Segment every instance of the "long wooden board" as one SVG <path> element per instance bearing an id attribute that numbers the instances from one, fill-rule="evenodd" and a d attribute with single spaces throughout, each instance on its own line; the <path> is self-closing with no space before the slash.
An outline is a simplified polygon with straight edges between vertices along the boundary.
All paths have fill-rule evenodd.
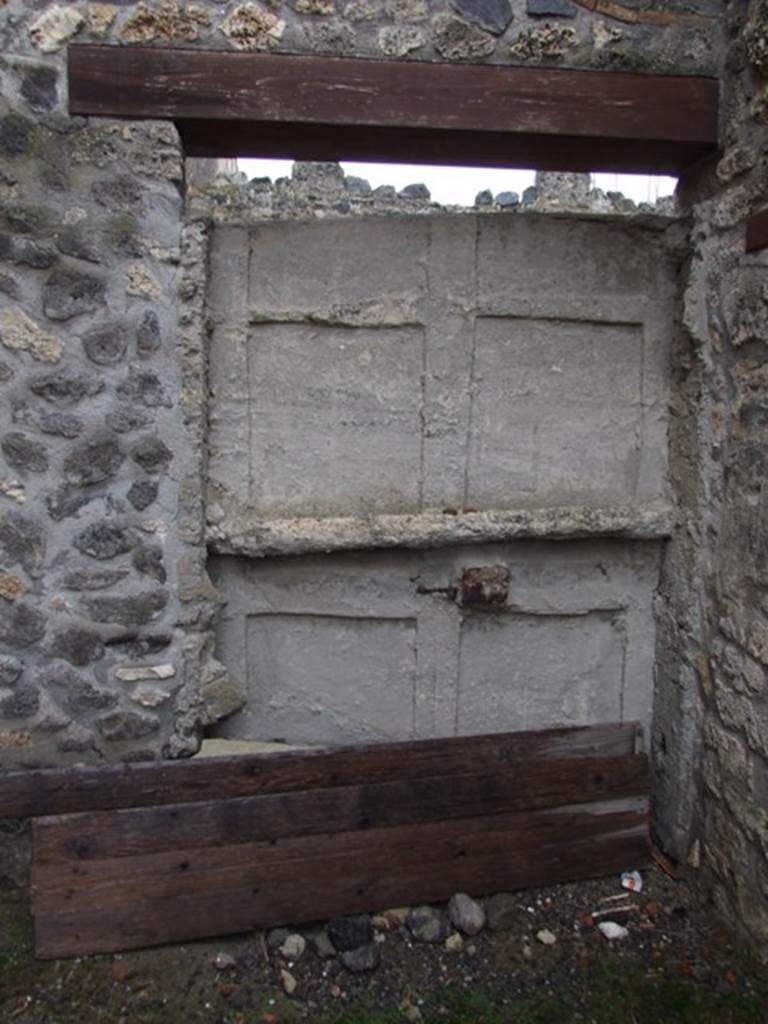
<path id="1" fill-rule="evenodd" d="M 92 46 L 69 47 L 69 98 L 71 114 L 172 119 L 179 126 L 188 156 L 282 156 L 303 159 L 361 159 L 541 167 L 564 170 L 679 171 L 717 148 L 718 85 L 716 79 L 527 67 L 509 67 L 153 48 Z"/>
<path id="2" fill-rule="evenodd" d="M 459 889 L 478 894 L 596 876 L 643 863 L 647 856 L 647 757 L 635 751 L 635 726 L 602 726 L 593 728 L 402 743 L 312 753 L 146 766 L 143 785 L 131 792 L 124 776 L 109 768 L 100 771 L 114 783 L 110 801 L 130 800 L 132 805 L 37 817 L 33 822 L 33 904 L 37 955 L 46 958 L 117 950 L 290 923 L 423 900 L 443 900 Z M 250 785 L 246 794 L 212 797 L 208 790 L 218 766 L 231 793 Z M 147 782 L 179 771 L 178 783 L 160 787 L 161 803 L 152 806 Z M 199 770 L 206 799 L 183 802 L 178 795 L 194 793 L 193 776 Z M 238 760 L 249 764 L 244 776 L 235 769 Z"/>
<path id="3" fill-rule="evenodd" d="M 318 748 L 259 755 L 132 763 L 104 767 L 24 771 L 0 776 L 0 818 L 29 817 L 75 812 L 212 800 L 377 781 L 400 780 L 503 768 L 514 772 L 525 765 L 599 755 L 605 757 L 635 753 L 639 730 L 633 722 L 526 732 L 485 735 L 330 749 Z"/>

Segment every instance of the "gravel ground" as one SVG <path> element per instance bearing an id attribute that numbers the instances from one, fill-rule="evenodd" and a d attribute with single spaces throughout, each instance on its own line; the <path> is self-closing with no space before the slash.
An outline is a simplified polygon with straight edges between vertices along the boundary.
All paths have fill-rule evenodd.
<path id="1" fill-rule="evenodd" d="M 311 940 L 311 929 L 294 929 L 310 938 L 301 957 L 290 961 L 269 945 L 263 932 L 123 954 L 39 963 L 31 957 L 29 932 L 19 914 L 4 912 L 5 952 L 0 932 L 0 1021 L 24 1024 L 177 1024 L 278 1024 L 303 1021 L 456 1020 L 484 1024 L 484 1015 L 455 1016 L 449 1006 L 456 993 L 479 992 L 494 1010 L 493 1020 L 517 1021 L 513 1007 L 532 997 L 551 999 L 553 1008 L 564 1007 L 552 1020 L 595 1020 L 574 1012 L 588 972 L 608 966 L 617 978 L 626 970 L 647 979 L 675 977 L 715 1001 L 722 1000 L 723 1016 L 710 1019 L 755 1021 L 762 1018 L 724 1012 L 742 996 L 754 1003 L 767 975 L 740 952 L 716 924 L 710 908 L 693 904 L 686 889 L 654 867 L 643 873 L 643 893 L 625 893 L 617 877 L 513 893 L 506 903 L 507 930 L 481 933 L 434 944 L 415 941 L 406 927 L 394 924 L 375 932 L 381 964 L 371 972 L 351 973 L 337 957 L 319 958 Z M 627 936 L 610 942 L 597 930 L 598 921 L 613 920 L 627 927 Z M 632 1024 L 636 1016 L 614 1017 Z M 691 1019 L 673 1015 L 668 1020 Z"/>

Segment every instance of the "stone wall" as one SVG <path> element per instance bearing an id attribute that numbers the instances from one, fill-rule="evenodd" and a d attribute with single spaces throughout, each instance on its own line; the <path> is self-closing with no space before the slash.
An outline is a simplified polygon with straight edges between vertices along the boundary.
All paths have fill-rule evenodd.
<path id="1" fill-rule="evenodd" d="M 209 217 L 201 211 L 184 219 L 182 159 L 175 131 L 166 124 L 97 122 L 66 116 L 65 47 L 69 41 L 195 46 L 413 59 L 549 65 L 690 74 L 723 74 L 722 161 L 690 172 L 683 193 L 691 224 L 689 260 L 680 282 L 683 310 L 674 361 L 676 396 L 670 441 L 680 525 L 666 555 L 665 581 L 658 604 L 657 723 L 654 736 L 656 825 L 661 842 L 690 866 L 723 912 L 759 945 L 768 939 L 768 716 L 765 687 L 766 644 L 765 441 L 766 256 L 743 254 L 743 218 L 765 204 L 768 49 L 767 0 L 615 0 L 461 0 L 434 4 L 416 0 L 295 0 L 291 3 L 63 2 L 8 0 L 0 5 L 0 381 L 6 396 L 0 414 L 0 766 L 176 756 L 195 751 L 203 725 L 237 706 L 239 698 L 212 656 L 211 628 L 218 599 L 205 574 L 203 518 L 205 359 L 204 290 Z"/>
<path id="2" fill-rule="evenodd" d="M 679 403 L 673 455 L 683 518 L 670 552 L 661 618 L 665 635 L 659 651 L 654 761 L 656 772 L 656 825 L 665 844 L 678 855 L 720 912 L 764 954 L 768 951 L 768 611 L 768 551 L 764 537 L 768 502 L 766 343 L 768 339 L 768 253 L 746 255 L 744 249 L 744 220 L 765 207 L 768 183 L 768 2 L 726 3 L 727 47 L 721 134 L 724 151 L 719 161 L 687 175 L 680 197 L 692 218 L 690 259 L 684 292 L 683 325 L 678 359 Z"/>

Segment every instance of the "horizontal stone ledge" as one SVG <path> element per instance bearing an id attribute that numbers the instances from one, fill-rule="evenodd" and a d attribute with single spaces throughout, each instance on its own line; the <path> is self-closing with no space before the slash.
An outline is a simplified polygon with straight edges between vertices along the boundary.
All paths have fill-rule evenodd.
<path id="1" fill-rule="evenodd" d="M 210 550 L 216 553 L 261 557 L 315 553 L 374 548 L 431 548 L 467 544 L 490 543 L 527 539 L 552 540 L 575 540 L 593 538 L 621 538 L 630 540 L 657 541 L 670 537 L 675 520 L 673 507 L 665 502 L 647 505 L 603 507 L 568 507 L 457 513 L 384 514 L 368 517 L 287 518 L 267 520 L 241 510 L 236 517 L 224 516 L 219 523 L 209 526 L 207 538 Z"/>

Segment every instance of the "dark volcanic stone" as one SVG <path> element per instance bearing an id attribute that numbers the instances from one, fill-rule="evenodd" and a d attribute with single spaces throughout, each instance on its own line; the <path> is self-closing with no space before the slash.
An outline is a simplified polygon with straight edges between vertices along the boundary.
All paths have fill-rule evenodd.
<path id="1" fill-rule="evenodd" d="M 0 655 L 0 686 L 10 687 L 17 681 L 23 670 L 24 666 L 21 660 L 12 656 Z"/>
<path id="2" fill-rule="evenodd" d="M 341 952 L 341 961 L 348 970 L 355 973 L 361 973 L 375 970 L 379 965 L 381 959 L 380 946 L 372 942 L 352 950 Z"/>
<path id="3" fill-rule="evenodd" d="M 106 646 L 115 649 L 129 658 L 141 658 L 154 655 L 167 648 L 173 642 L 173 636 L 169 633 L 146 634 L 142 635 L 131 633 L 124 636 L 115 638 L 107 641 Z"/>
<path id="4" fill-rule="evenodd" d="M 103 596 L 83 599 L 83 607 L 89 617 L 95 621 L 127 626 L 138 626 L 150 623 L 162 612 L 168 601 L 168 592 L 162 588 L 125 596 Z"/>
<path id="5" fill-rule="evenodd" d="M 97 394 L 104 389 L 104 382 L 92 375 L 73 371 L 62 370 L 38 376 L 31 381 L 29 386 L 32 393 L 59 407 L 68 407 L 76 404 L 84 398 Z"/>
<path id="6" fill-rule="evenodd" d="M 130 212 L 136 211 L 142 204 L 142 188 L 140 183 L 132 177 L 127 175 L 121 175 L 117 177 L 96 182 L 92 188 L 92 193 L 97 202 L 109 209 L 121 209 Z"/>
<path id="7" fill-rule="evenodd" d="M 43 290 L 43 306 L 45 314 L 51 319 L 63 321 L 97 309 L 105 300 L 106 285 L 103 279 L 79 271 L 59 269 L 53 272 L 46 281 Z"/>
<path id="8" fill-rule="evenodd" d="M 115 569 L 96 569 L 80 568 L 66 573 L 61 581 L 61 586 L 65 589 L 76 591 L 89 591 L 106 589 L 116 584 L 129 575 L 129 570 L 125 568 Z"/>
<path id="9" fill-rule="evenodd" d="M 50 517 L 57 523 L 73 516 L 92 500 L 92 496 L 73 491 L 68 486 L 61 486 L 45 497 L 45 504 Z"/>
<path id="10" fill-rule="evenodd" d="M 84 422 L 76 415 L 55 412 L 51 413 L 43 412 L 38 419 L 40 429 L 45 433 L 61 436 L 69 439 L 73 439 L 79 436 L 84 428 Z"/>
<path id="11" fill-rule="evenodd" d="M 114 440 L 110 438 L 97 437 L 80 445 L 68 454 L 64 461 L 64 472 L 68 483 L 78 486 L 89 486 L 100 483 L 113 477 L 123 462 L 125 457 Z"/>
<path id="12" fill-rule="evenodd" d="M 467 20 L 479 25 L 492 34 L 499 35 L 503 33 L 512 20 L 513 14 L 512 7 L 508 0 L 451 0 L 452 7 Z"/>
<path id="13" fill-rule="evenodd" d="M 430 943 L 436 943 L 443 942 L 448 935 L 450 930 L 444 914 L 432 907 L 425 905 L 414 908 L 407 917 L 407 927 L 416 940 Z"/>
<path id="14" fill-rule="evenodd" d="M 39 688 L 27 680 L 17 685 L 11 694 L 0 701 L 0 716 L 11 719 L 28 718 L 36 714 L 40 707 Z"/>
<path id="15" fill-rule="evenodd" d="M 102 261 L 97 250 L 80 236 L 76 231 L 70 229 L 63 231 L 56 235 L 56 245 L 60 252 L 77 259 L 97 264 Z"/>
<path id="16" fill-rule="evenodd" d="M 49 269 L 58 261 L 59 256 L 53 249 L 30 238 L 13 236 L 0 232 L 0 259 L 19 265 L 27 266 L 33 269 Z"/>
<path id="17" fill-rule="evenodd" d="M 45 616 L 36 609 L 22 603 L 10 603 L 3 601 L 0 604 L 0 642 L 16 648 L 26 648 L 40 640 L 45 632 Z"/>
<path id="18" fill-rule="evenodd" d="M 152 423 L 152 415 L 143 410 L 129 407 L 128 406 L 106 415 L 105 420 L 108 426 L 114 431 L 119 434 L 128 433 L 138 429 L 142 429 Z"/>
<path id="19" fill-rule="evenodd" d="M 328 921 L 327 932 L 335 948 L 340 951 L 347 951 L 354 950 L 371 942 L 373 938 L 373 930 L 371 920 L 367 914 L 342 917 L 338 917 Z"/>
<path id="20" fill-rule="evenodd" d="M 133 566 L 141 573 L 151 577 L 161 583 L 166 583 L 167 575 L 163 563 L 163 548 L 158 544 L 139 543 L 133 552 Z"/>
<path id="21" fill-rule="evenodd" d="M 171 403 L 166 394 L 165 389 L 158 375 L 151 372 L 132 369 L 127 379 L 117 386 L 117 392 L 120 397 L 130 402 L 135 402 L 147 408 L 156 408 L 161 406 L 170 407 Z"/>
<path id="22" fill-rule="evenodd" d="M 156 313 L 152 310 L 147 310 L 144 315 L 140 324 L 137 330 L 137 349 L 139 356 L 146 358 L 151 355 L 159 349 L 161 342 L 161 334 L 159 321 Z"/>
<path id="23" fill-rule="evenodd" d="M 31 139 L 33 126 L 31 121 L 15 113 L 10 113 L 0 119 L 0 155 L 11 157 L 20 156 L 27 152 Z"/>
<path id="24" fill-rule="evenodd" d="M 10 511 L 0 515 L 0 560 L 5 567 L 19 565 L 31 576 L 35 577 L 41 573 L 45 552 L 45 538 L 42 530 L 36 522 L 19 512 Z"/>
<path id="25" fill-rule="evenodd" d="M 131 450 L 131 458 L 147 472 L 152 474 L 162 472 L 173 459 L 173 453 L 159 438 L 149 437 L 140 440 Z"/>
<path id="26" fill-rule="evenodd" d="M 114 523 L 104 521 L 88 526 L 73 539 L 74 546 L 82 553 L 101 560 L 110 559 L 131 550 L 133 543 L 129 533 L 126 529 Z"/>
<path id="27" fill-rule="evenodd" d="M 104 325 L 84 336 L 82 343 L 87 356 L 92 362 L 102 366 L 109 366 L 118 364 L 124 357 L 127 345 L 127 335 L 124 327 L 117 323 Z"/>
<path id="28" fill-rule="evenodd" d="M 425 184 L 421 183 L 416 183 L 405 186 L 397 195 L 401 198 L 410 199 L 429 200 L 431 193 Z"/>
<path id="29" fill-rule="evenodd" d="M 99 730 L 105 738 L 113 740 L 133 740 L 157 733 L 160 723 L 156 717 L 133 712 L 114 712 L 100 718 L 97 723 Z"/>
<path id="30" fill-rule="evenodd" d="M 0 293 L 7 295 L 12 298 L 18 298 L 19 292 L 19 287 L 17 281 L 9 275 L 0 272 Z"/>
<path id="31" fill-rule="evenodd" d="M 33 110 L 40 112 L 49 112 L 55 107 L 57 99 L 57 73 L 55 68 L 45 65 L 24 68 L 20 91 L 22 96 Z"/>
<path id="32" fill-rule="evenodd" d="M 49 461 L 45 446 L 17 432 L 13 432 L 4 436 L 0 442 L 0 446 L 8 464 L 19 470 L 27 470 L 31 472 L 45 472 L 49 467 Z"/>
<path id="33" fill-rule="evenodd" d="M 576 7 L 568 0 L 527 0 L 527 12 L 529 16 L 536 17 L 575 17 L 577 12 Z"/>
<path id="34" fill-rule="evenodd" d="M 147 508 L 156 500 L 158 493 L 159 485 L 157 481 L 147 480 L 134 482 L 129 489 L 127 495 L 127 499 L 137 511 L 143 511 Z"/>
<path id="35" fill-rule="evenodd" d="M 76 672 L 68 666 L 59 664 L 46 667 L 37 675 L 37 681 L 44 690 L 50 692 L 59 707 L 74 718 L 80 720 L 84 714 L 94 709 L 101 710 L 112 708 L 118 703 L 118 696 L 114 693 L 96 686 L 91 680 Z"/>
<path id="36" fill-rule="evenodd" d="M 62 658 L 75 666 L 85 666 L 100 660 L 104 654 L 104 646 L 99 636 L 85 629 L 78 627 L 73 627 L 55 635 L 50 646 L 50 652 L 53 656 Z"/>

